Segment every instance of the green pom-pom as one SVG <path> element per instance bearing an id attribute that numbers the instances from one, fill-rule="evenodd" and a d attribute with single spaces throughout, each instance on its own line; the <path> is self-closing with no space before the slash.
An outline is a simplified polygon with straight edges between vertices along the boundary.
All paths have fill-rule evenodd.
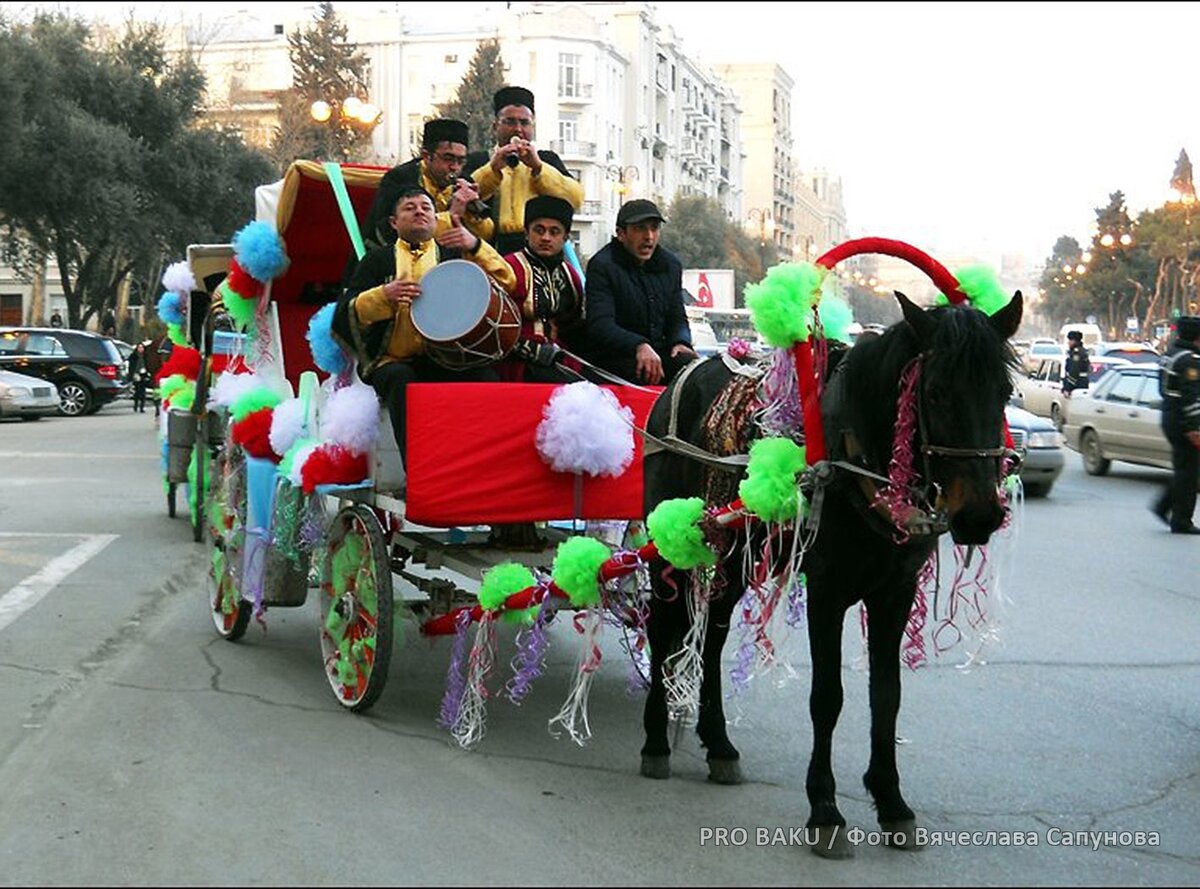
<path id="1" fill-rule="evenodd" d="M 287 479 L 291 475 L 293 468 L 294 462 L 299 452 L 305 448 L 312 445 L 319 445 L 321 440 L 313 438 L 303 438 L 296 441 L 283 457 L 278 465 L 277 474 Z"/>
<path id="2" fill-rule="evenodd" d="M 159 395 L 162 400 L 170 400 L 175 393 L 182 388 L 187 385 L 189 381 L 181 374 L 173 374 L 162 379 L 159 384 Z"/>
<path id="3" fill-rule="evenodd" d="M 186 381 L 184 385 L 179 387 L 176 391 L 170 402 L 170 407 L 174 409 L 190 411 L 194 403 L 196 391 L 195 383 L 191 381 Z"/>
<path id="4" fill-rule="evenodd" d="M 567 594 L 572 605 L 577 608 L 591 607 L 600 604 L 601 598 L 598 572 L 601 565 L 611 557 L 609 547 L 592 537 L 580 536 L 570 538 L 559 545 L 552 569 L 553 582 Z"/>
<path id="5" fill-rule="evenodd" d="M 514 611 L 503 611 L 500 616 L 502 621 L 506 623 L 527 626 L 532 625 L 536 620 L 540 606 L 534 606 L 526 609 Z"/>
<path id="6" fill-rule="evenodd" d="M 237 294 L 228 286 L 227 282 L 222 282 L 218 287 L 218 293 L 228 313 L 240 329 L 252 329 L 258 303 L 258 299 L 247 299 Z"/>
<path id="7" fill-rule="evenodd" d="M 746 288 L 745 301 L 756 329 L 765 342 L 776 348 L 789 348 L 798 342 L 806 341 L 810 335 L 812 306 L 819 301 L 824 272 L 811 263 L 784 263 L 770 269 L 763 280 Z"/>
<path id="8" fill-rule="evenodd" d="M 240 422 L 253 412 L 266 408 L 274 408 L 284 400 L 283 395 L 278 391 L 265 387 L 258 387 L 236 397 L 230 406 L 230 414 L 231 422 Z"/>
<path id="9" fill-rule="evenodd" d="M 796 476 L 807 467 L 804 449 L 788 438 L 765 438 L 754 442 L 751 447 L 746 478 L 740 483 L 738 492 L 747 510 L 765 521 L 780 522 L 794 519 L 797 515 L 799 495 Z"/>
<path id="10" fill-rule="evenodd" d="M 1006 306 L 1012 297 L 1001 285 L 994 270 L 987 265 L 974 265 L 959 270 L 954 274 L 960 285 L 960 290 L 966 295 L 971 305 L 990 316 Z M 945 295 L 939 293 L 936 299 L 937 305 L 949 305 L 949 300 Z"/>
<path id="11" fill-rule="evenodd" d="M 647 518 L 646 524 L 649 535 L 663 558 L 673 566 L 682 570 L 714 565 L 716 561 L 715 555 L 706 543 L 699 524 L 704 512 L 704 501 L 701 497 L 667 499 L 659 503 Z"/>
<path id="12" fill-rule="evenodd" d="M 535 585 L 535 580 L 529 568 L 519 563 L 509 562 L 497 565 L 487 571 L 484 575 L 477 598 L 480 606 L 487 610 L 491 610 L 502 607 L 507 597 Z"/>
<path id="13" fill-rule="evenodd" d="M 173 344 L 184 346 L 188 345 L 186 337 L 181 324 L 177 323 L 169 322 L 167 324 L 168 337 Z"/>
<path id="14" fill-rule="evenodd" d="M 850 305 L 842 297 L 832 294 L 827 294 L 822 297 L 818 307 L 818 311 L 825 339 L 841 341 L 848 344 L 854 342 L 849 333 L 849 327 L 854 321 L 853 311 Z"/>

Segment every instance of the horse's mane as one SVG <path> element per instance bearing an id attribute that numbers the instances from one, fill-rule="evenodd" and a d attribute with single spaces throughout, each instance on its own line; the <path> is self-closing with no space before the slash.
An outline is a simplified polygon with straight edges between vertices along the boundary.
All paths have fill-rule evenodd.
<path id="1" fill-rule="evenodd" d="M 854 429 L 871 463 L 884 469 L 890 456 L 901 374 L 920 349 L 917 333 L 902 319 L 880 335 L 860 342 L 853 346 L 842 361 L 845 377 L 845 409 L 849 426 Z M 994 329 L 984 313 L 970 306 L 940 306 L 928 311 L 929 317 L 937 322 L 928 348 L 929 356 L 923 371 L 927 379 L 943 381 L 957 391 L 964 388 L 974 391 L 1008 391 L 1011 387 L 1010 372 L 1017 367 L 1017 358 L 1010 345 Z"/>

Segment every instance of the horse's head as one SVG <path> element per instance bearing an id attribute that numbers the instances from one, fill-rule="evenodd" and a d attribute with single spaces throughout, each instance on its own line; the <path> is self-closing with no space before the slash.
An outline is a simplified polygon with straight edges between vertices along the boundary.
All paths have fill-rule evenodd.
<path id="1" fill-rule="evenodd" d="M 1022 316 L 1023 302 L 1019 290 L 1007 306 L 990 316 L 970 306 L 958 305 L 923 310 L 897 292 L 906 323 L 916 337 L 920 366 L 915 405 L 919 451 L 914 453 L 924 479 L 938 487 L 939 505 L 947 511 L 952 539 L 958 544 L 983 545 L 1005 519 L 1000 493 L 1004 446 L 1004 408 L 1012 389 L 1010 373 L 1016 359 L 1007 341 L 1016 332 Z"/>

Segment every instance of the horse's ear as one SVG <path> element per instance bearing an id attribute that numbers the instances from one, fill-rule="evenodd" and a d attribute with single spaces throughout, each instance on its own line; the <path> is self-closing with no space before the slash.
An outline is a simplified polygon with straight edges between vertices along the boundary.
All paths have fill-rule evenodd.
<path id="1" fill-rule="evenodd" d="M 1002 339 L 1006 340 L 1012 337 L 1018 330 L 1023 314 L 1023 298 L 1021 293 L 1018 289 L 1008 304 L 1002 309 L 990 316 L 989 321 Z"/>
<path id="2" fill-rule="evenodd" d="M 936 323 L 925 311 L 915 304 L 899 291 L 893 291 L 902 309 L 904 319 L 916 335 L 921 346 L 925 347 L 931 342 Z"/>

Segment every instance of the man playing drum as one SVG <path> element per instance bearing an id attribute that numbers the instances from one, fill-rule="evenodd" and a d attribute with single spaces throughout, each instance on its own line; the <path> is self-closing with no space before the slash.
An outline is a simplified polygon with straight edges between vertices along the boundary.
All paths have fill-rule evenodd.
<path id="1" fill-rule="evenodd" d="M 571 176 L 562 160 L 552 151 L 538 150 L 532 141 L 534 126 L 534 97 L 530 91 L 522 87 L 506 86 L 497 91 L 493 98 L 495 121 L 493 125 L 497 143 L 490 155 L 485 151 L 472 152 L 465 167 L 478 185 L 481 198 L 490 202 L 496 226 L 494 245 L 501 254 L 520 251 L 524 244 L 524 208 L 529 198 L 539 195 L 552 195 L 565 199 L 576 211 L 582 206 L 584 195 L 582 184 Z"/>
<path id="2" fill-rule="evenodd" d="M 467 161 L 468 127 L 464 122 L 451 119 L 435 119 L 424 124 L 420 156 L 390 169 L 381 180 L 363 232 L 364 243 L 367 249 L 395 244 L 396 234 L 389 221 L 402 188 L 416 187 L 425 190 L 433 199 L 438 215 L 437 234 L 442 233 L 453 226 L 449 211 L 460 176 Z M 463 185 L 468 191 L 463 224 L 470 231 L 490 243 L 494 229 L 493 220 L 485 214 L 477 216 L 471 209 L 487 210 L 486 206 L 470 200 L 478 197 L 477 187 L 472 180 L 463 178 Z"/>
<path id="3" fill-rule="evenodd" d="M 495 368 L 488 366 L 452 370 L 431 361 L 425 353 L 425 341 L 412 322 L 412 302 L 422 294 L 421 279 L 441 262 L 462 257 L 474 263 L 509 292 L 515 285 L 513 270 L 488 244 L 460 224 L 466 198 L 460 189 L 449 207 L 454 226 L 435 237 L 437 223 L 433 199 L 422 188 L 412 187 L 401 189 L 389 221 L 397 236 L 394 246 L 371 249 L 355 269 L 335 311 L 332 328 L 334 334 L 357 359 L 359 376 L 374 388 L 388 407 L 395 437 L 402 457 L 406 454 L 405 429 L 405 388 L 409 382 L 497 381 Z"/>
<path id="4" fill-rule="evenodd" d="M 555 364 L 560 359 L 559 345 L 575 352 L 584 326 L 584 285 L 575 268 L 565 260 L 564 246 L 573 222 L 573 211 L 569 202 L 559 197 L 541 195 L 531 199 L 525 204 L 524 216 L 526 244 L 521 251 L 503 256 L 515 274 L 515 289 L 508 291 L 521 310 L 522 323 L 521 336 L 509 358 L 500 365 L 500 375 L 504 380 L 555 383 L 568 383 L 579 379 Z"/>

